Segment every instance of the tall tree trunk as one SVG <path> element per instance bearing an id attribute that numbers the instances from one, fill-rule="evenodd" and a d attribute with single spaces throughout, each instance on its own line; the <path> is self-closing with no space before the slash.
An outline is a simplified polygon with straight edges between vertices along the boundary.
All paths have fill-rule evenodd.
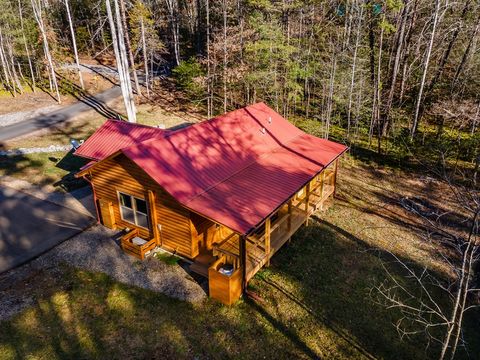
<path id="1" fill-rule="evenodd" d="M 146 46 L 145 31 L 143 18 L 142 16 L 140 20 L 141 22 L 141 29 L 142 45 L 144 60 L 144 61 L 145 83 L 147 95 L 147 97 L 150 97 L 149 83 L 150 79 L 149 80 L 148 63 L 148 55 Z"/>
<path id="2" fill-rule="evenodd" d="M 375 109 L 375 118 L 378 128 L 378 153 L 381 153 L 382 129 L 380 118 L 381 106 L 382 106 L 381 89 L 382 62 L 383 46 L 384 31 L 384 27 L 382 25 L 380 36 L 379 46 L 377 72 L 376 85 L 375 83 L 376 99 L 377 99 Z"/>
<path id="3" fill-rule="evenodd" d="M 175 64 L 178 66 L 180 63 L 180 47 L 179 43 L 180 39 L 179 30 L 178 7 L 178 0 L 166 0 L 167 7 L 169 12 L 170 21 L 172 32 L 173 47 L 174 53 Z"/>
<path id="4" fill-rule="evenodd" d="M 209 0 L 206 0 L 206 31 L 207 53 L 207 110 L 208 118 L 212 117 L 213 110 L 212 97 L 212 89 L 211 68 L 211 64 L 210 41 L 210 5 Z"/>
<path id="5" fill-rule="evenodd" d="M 412 126 L 411 131 L 411 138 L 413 139 L 418 127 L 418 125 L 421 119 L 419 117 L 422 98 L 424 88 L 428 71 L 432 50 L 433 45 L 437 27 L 440 9 L 440 0 L 435 0 L 435 6 L 434 15 L 431 34 L 429 43 L 424 63 L 424 67 L 420 84 L 420 87 L 416 101 L 414 117 Z"/>
<path id="6" fill-rule="evenodd" d="M 445 66 L 447 62 L 452 50 L 456 40 L 464 24 L 463 23 L 467 14 L 468 14 L 468 10 L 471 0 L 467 0 L 463 8 L 460 18 L 460 23 L 456 27 L 454 31 L 447 47 L 442 58 L 435 74 L 426 91 L 426 97 L 429 95 L 442 75 Z"/>
<path id="7" fill-rule="evenodd" d="M 72 43 L 74 52 L 75 60 L 77 66 L 77 70 L 81 87 L 83 89 L 85 89 L 83 78 L 80 65 L 77 47 L 75 34 L 69 5 L 69 1 L 65 0 L 65 3 L 68 20 L 72 39 Z"/>
<path id="8" fill-rule="evenodd" d="M 403 50 L 404 38 L 406 25 L 407 15 L 409 11 L 410 0 L 404 0 L 404 7 L 402 11 L 400 25 L 400 29 L 398 35 L 397 43 L 397 47 L 395 52 L 394 63 L 390 83 L 390 88 L 388 94 L 386 105 L 384 111 L 383 119 L 383 123 L 381 131 L 383 136 L 386 136 L 390 121 L 390 112 L 392 107 L 395 91 L 397 79 L 400 68 L 401 55 Z"/>
<path id="9" fill-rule="evenodd" d="M 355 79 L 357 60 L 357 55 L 361 36 L 361 32 L 363 15 L 363 6 L 360 6 L 360 12 L 358 17 L 358 21 L 356 37 L 353 57 L 352 64 L 352 70 L 350 86 L 349 93 L 348 105 L 347 116 L 347 138 L 350 138 L 351 119 L 352 100 L 354 87 L 355 83 Z"/>
<path id="10" fill-rule="evenodd" d="M 31 87 L 33 92 L 35 93 L 36 91 L 36 84 L 34 72 L 33 68 L 30 54 L 27 42 L 25 35 L 23 17 L 21 0 L 18 0 L 19 14 L 21 27 L 22 37 L 25 48 L 26 53 L 30 71 L 31 77 Z"/>
<path id="11" fill-rule="evenodd" d="M 224 105 L 224 113 L 228 112 L 227 111 L 227 0 L 223 0 L 222 4 L 223 16 L 223 85 Z"/>
<path id="12" fill-rule="evenodd" d="M 369 31 L 368 35 L 369 39 L 369 54 L 370 74 L 370 78 L 372 85 L 375 83 L 375 39 L 374 26 L 375 22 L 373 18 L 372 19 L 372 14 L 370 14 L 369 24 Z"/>
<path id="13" fill-rule="evenodd" d="M 457 82 L 470 54 L 471 48 L 473 44 L 474 40 L 478 33 L 480 29 L 480 15 L 479 15 L 473 32 L 470 38 L 467 46 L 465 50 L 460 63 L 455 73 L 454 78 L 451 86 L 452 90 L 452 92 L 455 87 Z"/>
<path id="14" fill-rule="evenodd" d="M 14 84 L 13 83 L 13 79 L 11 79 L 11 77 L 8 65 L 8 61 L 4 50 L 3 41 L 3 35 L 0 27 L 0 64 L 2 67 L 4 76 L 5 86 L 6 90 L 10 91 L 14 98 L 15 97 L 16 97 Z"/>
<path id="15" fill-rule="evenodd" d="M 355 139 L 356 140 L 358 136 L 359 124 L 359 120 L 361 112 L 361 106 L 362 102 L 363 90 L 364 78 L 362 77 L 361 76 L 359 86 L 359 90 L 357 96 L 356 104 L 355 117 L 355 133 L 353 142 L 355 143 Z"/>
<path id="16" fill-rule="evenodd" d="M 127 56 L 123 38 L 120 12 L 117 0 L 114 0 L 116 19 L 116 24 L 113 16 L 111 7 L 110 0 L 106 0 L 106 7 L 111 31 L 112 39 L 119 77 L 125 108 L 127 112 L 128 122 L 136 122 L 135 104 L 133 98 L 133 92 L 131 86 L 131 82 L 129 74 Z"/>
<path id="17" fill-rule="evenodd" d="M 240 34 L 240 63 L 244 64 L 243 63 L 244 42 L 244 22 L 243 7 L 242 0 L 237 0 L 237 4 L 238 22 L 240 29 L 239 36 Z"/>
<path id="18" fill-rule="evenodd" d="M 408 60 L 410 56 L 411 47 L 411 43 L 413 36 L 413 29 L 415 28 L 416 20 L 418 15 L 417 10 L 418 0 L 413 0 L 414 4 L 412 10 L 409 14 L 410 19 L 406 37 L 405 43 L 403 47 L 402 62 L 402 75 L 401 79 L 400 93 L 398 97 L 398 101 L 402 103 L 405 92 L 405 89 L 407 81 L 407 76 Z"/>
<path id="19" fill-rule="evenodd" d="M 55 72 L 55 69 L 50 51 L 49 46 L 45 23 L 44 23 L 42 11 L 42 4 L 37 0 L 31 0 L 34 16 L 39 28 L 42 37 L 45 56 L 48 64 L 49 76 L 56 93 L 58 103 L 60 104 L 61 102 L 57 80 Z"/>
<path id="20" fill-rule="evenodd" d="M 466 247 L 463 253 L 462 260 L 462 266 L 460 270 L 459 284 L 455 299 L 454 305 L 448 326 L 446 335 L 442 345 L 441 353 L 439 359 L 443 360 L 445 357 L 451 342 L 451 338 L 457 325 L 461 327 L 461 323 L 457 323 L 458 319 L 461 318 L 463 299 L 466 296 L 464 288 L 468 290 L 468 283 L 471 272 L 471 263 L 469 263 L 475 249 L 474 241 L 475 237 L 473 236 L 477 231 L 477 219 L 479 215 L 479 211 L 477 210 L 473 217 L 469 236 Z M 452 347 L 451 354 L 453 358 L 456 349 Z"/>
<path id="21" fill-rule="evenodd" d="M 115 0 L 119 2 L 120 8 L 121 24 L 117 25 L 122 27 L 122 31 L 124 38 L 124 40 L 129 68 L 132 72 L 136 91 L 138 95 L 142 94 L 138 79 L 137 73 L 136 72 L 135 63 L 132 51 L 131 46 L 130 38 L 127 24 L 126 13 L 125 0 Z"/>
<path id="22" fill-rule="evenodd" d="M 456 328 L 454 339 L 450 352 L 450 360 L 453 360 L 457 349 L 460 337 L 463 324 L 463 318 L 467 301 L 468 293 L 470 286 L 471 277 L 473 270 L 474 256 L 476 252 L 476 247 L 472 244 L 469 255 L 467 253 L 468 263 L 466 269 L 464 286 L 461 290 L 462 296 L 461 304 L 459 313 L 458 318 L 455 324 Z M 474 241 L 471 237 L 468 241 L 472 242 Z M 473 227 L 476 227 L 476 224 L 473 224 Z"/>
<path id="23" fill-rule="evenodd" d="M 12 75 L 20 94 L 23 94 L 23 87 L 20 81 L 15 64 L 15 60 L 14 56 L 12 42 L 7 39 L 6 38 L 6 43 L 8 51 L 9 58 Z"/>
<path id="24" fill-rule="evenodd" d="M 335 46 L 333 52 L 334 50 L 332 61 L 332 65 L 330 77 L 329 90 L 327 106 L 326 124 L 324 137 L 327 139 L 329 138 L 329 134 L 331 123 L 331 118 L 333 107 L 333 99 L 335 80 L 337 61 L 337 52 Z"/>

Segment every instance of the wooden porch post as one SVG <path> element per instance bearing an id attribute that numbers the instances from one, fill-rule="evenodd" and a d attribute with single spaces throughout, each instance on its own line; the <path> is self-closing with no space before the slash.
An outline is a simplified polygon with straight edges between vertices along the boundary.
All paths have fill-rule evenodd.
<path id="1" fill-rule="evenodd" d="M 271 221 L 270 217 L 266 219 L 265 226 L 265 250 L 267 258 L 266 265 L 267 266 L 271 265 L 270 264 L 270 243 L 271 225 Z"/>
<path id="2" fill-rule="evenodd" d="M 150 221 L 152 229 L 152 232 L 157 245 L 158 247 L 160 244 L 160 237 L 158 232 L 159 232 L 157 225 L 157 215 L 155 203 L 155 195 L 153 191 L 152 190 L 148 190 L 148 201 L 151 219 Z"/>
<path id="3" fill-rule="evenodd" d="M 290 199 L 288 203 L 288 231 L 290 234 L 292 223 L 292 199 Z"/>
<path id="4" fill-rule="evenodd" d="M 306 187 L 306 192 L 305 207 L 305 211 L 306 219 L 305 223 L 308 227 L 309 217 L 309 211 L 310 193 L 310 182 L 309 182 Z"/>
<path id="5" fill-rule="evenodd" d="M 323 170 L 321 174 L 320 194 L 321 203 L 320 204 L 320 209 L 323 210 L 323 200 L 324 186 L 325 174 L 325 170 Z"/>
<path id="6" fill-rule="evenodd" d="M 240 263 L 242 271 L 242 292 L 245 296 L 246 295 L 247 289 L 247 263 L 246 242 L 246 238 L 243 234 L 240 238 L 239 248 L 240 256 Z"/>
<path id="7" fill-rule="evenodd" d="M 335 199 L 336 195 L 336 185 L 337 179 L 338 167 L 339 161 L 338 157 L 335 161 L 334 175 L 333 186 L 334 187 L 333 196 Z"/>

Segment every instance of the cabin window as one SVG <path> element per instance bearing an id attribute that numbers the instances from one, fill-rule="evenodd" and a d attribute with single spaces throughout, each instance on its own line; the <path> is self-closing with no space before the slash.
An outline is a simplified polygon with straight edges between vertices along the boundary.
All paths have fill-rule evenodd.
<path id="1" fill-rule="evenodd" d="M 147 204 L 145 200 L 123 193 L 119 192 L 119 198 L 121 218 L 126 221 L 136 225 L 144 228 L 148 228 L 148 215 Z"/>

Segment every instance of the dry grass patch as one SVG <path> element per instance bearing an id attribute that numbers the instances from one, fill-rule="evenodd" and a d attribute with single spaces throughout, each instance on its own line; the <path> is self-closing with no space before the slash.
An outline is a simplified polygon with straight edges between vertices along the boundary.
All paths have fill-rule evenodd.
<path id="1" fill-rule="evenodd" d="M 448 276 L 453 276 L 438 255 L 438 245 L 425 241 L 423 236 L 425 231 L 424 225 L 419 217 L 406 210 L 402 204 L 405 199 L 427 199 L 432 205 L 443 211 L 449 211 L 457 214 L 461 211 L 453 196 L 449 187 L 438 181 L 411 173 L 405 173 L 395 169 L 376 169 L 350 157 L 346 157 L 342 164 L 339 175 L 340 196 L 335 205 L 321 217 L 330 222 L 345 232 L 372 247 L 392 252 L 399 257 L 413 261 Z"/>

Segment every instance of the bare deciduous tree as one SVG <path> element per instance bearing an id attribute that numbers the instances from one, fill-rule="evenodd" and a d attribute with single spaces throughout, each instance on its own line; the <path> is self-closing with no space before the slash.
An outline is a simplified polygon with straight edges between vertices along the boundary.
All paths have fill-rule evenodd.
<path id="1" fill-rule="evenodd" d="M 47 28 L 44 20 L 43 9 L 44 6 L 40 0 L 31 0 L 34 16 L 41 34 L 43 42 L 43 46 L 45 57 L 47 61 L 48 71 L 50 80 L 53 85 L 56 95 L 58 103 L 61 103 L 61 99 L 58 86 L 53 60 L 51 55 L 47 33 Z"/>
<path id="2" fill-rule="evenodd" d="M 435 8 L 433 16 L 432 24 L 432 28 L 430 38 L 423 65 L 423 70 L 418 93 L 416 100 L 413 122 L 411 129 L 411 137 L 413 138 L 417 129 L 419 120 L 420 110 L 421 105 L 423 98 L 422 98 L 430 61 L 435 37 L 439 19 L 441 4 L 441 0 L 435 0 Z"/>
<path id="3" fill-rule="evenodd" d="M 83 89 L 85 88 L 79 60 L 79 59 L 76 40 L 74 28 L 70 11 L 69 1 L 65 0 L 65 3 L 67 14 L 72 40 L 72 44 L 74 52 L 75 62 L 76 62 L 77 70 L 81 87 Z"/>
<path id="4" fill-rule="evenodd" d="M 124 103 L 127 113 L 128 121 L 132 122 L 136 122 L 136 112 L 128 67 L 127 55 L 123 36 L 120 11 L 117 0 L 114 0 L 115 12 L 116 15 L 114 19 L 111 7 L 110 0 L 106 0 L 106 6 L 111 32 L 119 77 Z"/>
<path id="5" fill-rule="evenodd" d="M 405 209 L 421 220 L 423 226 L 422 237 L 436 248 L 438 256 L 449 271 L 450 277 L 441 278 L 426 267 L 420 268 L 390 252 L 396 264 L 400 264 L 405 272 L 405 280 L 416 284 L 416 292 L 409 287 L 384 265 L 388 278 L 375 288 L 381 302 L 389 308 L 399 310 L 402 315 L 396 325 L 401 336 L 425 333 L 430 341 L 436 341 L 442 346 L 438 359 L 454 358 L 459 344 L 462 342 L 462 330 L 465 314 L 480 305 L 473 297 L 474 294 L 480 295 L 479 284 L 475 284 L 475 267 L 480 260 L 479 222 L 480 206 L 480 198 L 477 192 L 462 186 L 452 184 L 446 177 L 446 183 L 460 206 L 456 213 L 426 206 L 421 199 L 402 198 L 401 203 Z M 446 221 L 449 216 L 456 216 L 460 227 L 453 230 Z"/>

